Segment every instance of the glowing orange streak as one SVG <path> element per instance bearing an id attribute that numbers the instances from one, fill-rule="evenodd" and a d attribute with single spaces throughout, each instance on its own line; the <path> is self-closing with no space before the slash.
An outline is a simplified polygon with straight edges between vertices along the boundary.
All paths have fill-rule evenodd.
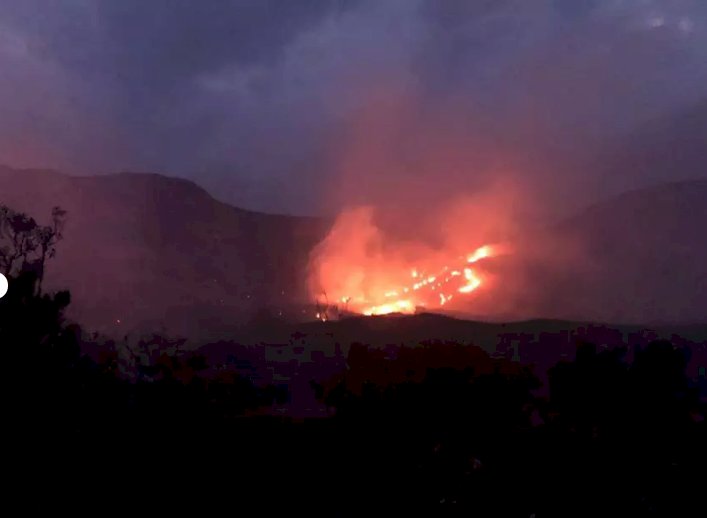
<path id="1" fill-rule="evenodd" d="M 457 290 L 461 293 L 469 293 L 480 287 L 481 281 L 473 272 L 470 268 L 464 268 L 464 276 L 468 283 Z"/>
<path id="2" fill-rule="evenodd" d="M 474 263 L 484 258 L 491 256 L 492 252 L 491 246 L 487 245 L 479 248 L 473 253 L 467 257 L 467 263 Z"/>
<path id="3" fill-rule="evenodd" d="M 385 304 L 368 308 L 363 311 L 363 314 L 367 316 L 376 315 L 382 315 L 395 312 L 407 313 L 414 311 L 414 306 L 410 300 L 402 300 L 395 303 Z"/>
<path id="4" fill-rule="evenodd" d="M 442 283 L 447 284 L 452 278 L 464 275 L 465 284 L 457 289 L 458 293 L 467 294 L 472 292 L 482 285 L 482 281 L 471 268 L 465 267 L 463 271 L 455 270 L 450 270 L 448 266 L 443 266 L 439 275 L 424 276 L 417 268 L 412 269 L 411 274 L 413 279 L 420 279 L 411 285 L 402 287 L 402 294 L 420 290 L 428 285 L 431 290 L 437 291 L 437 288 L 442 288 Z M 371 305 L 360 311 L 365 315 L 381 315 L 395 312 L 404 313 L 412 313 L 417 306 L 424 305 L 422 300 L 414 301 L 409 299 L 397 300 L 377 305 Z M 465 258 L 467 264 L 472 264 L 482 259 L 505 252 L 496 245 L 486 245 L 479 248 Z M 399 296 L 401 289 L 385 291 L 382 298 L 394 298 Z M 439 305 L 443 306 L 451 300 L 453 296 L 439 293 Z M 355 297 L 354 301 L 356 305 L 363 304 L 371 304 L 365 297 Z M 353 299 L 350 297 L 342 297 L 341 301 L 347 303 Z M 325 319 L 326 315 L 318 313 L 317 318 Z M 449 273 L 442 278 L 445 271 Z"/>

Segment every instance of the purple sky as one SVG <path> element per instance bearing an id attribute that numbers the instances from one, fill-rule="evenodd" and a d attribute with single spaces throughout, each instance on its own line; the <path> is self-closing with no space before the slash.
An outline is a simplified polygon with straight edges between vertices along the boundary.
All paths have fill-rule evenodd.
<path id="1" fill-rule="evenodd" d="M 49 167 L 75 173 L 92 174 L 129 170 L 157 172 L 194 179 L 219 199 L 248 208 L 298 214 L 329 213 L 347 196 L 337 185 L 354 134 L 386 137 L 398 163 L 425 163 L 428 169 L 398 167 L 386 174 L 391 158 L 381 161 L 380 171 L 368 161 L 363 176 L 371 189 L 393 188 L 412 174 L 422 189 L 439 182 L 468 189 L 492 164 L 513 168 L 559 194 L 613 183 L 615 188 L 672 178 L 675 171 L 638 173 L 619 180 L 602 177 L 595 167 L 582 166 L 653 121 L 688 110 L 707 99 L 707 3 L 701 0 L 501 0 L 493 1 L 421 0 L 205 1 L 197 0 L 0 0 L 0 163 L 22 167 Z M 428 159 L 445 146 L 454 146 L 453 153 L 475 162 L 459 172 Z M 403 108 L 382 100 L 404 98 Z M 362 112 L 381 115 L 360 121 Z M 355 194 L 365 200 L 367 190 Z"/>

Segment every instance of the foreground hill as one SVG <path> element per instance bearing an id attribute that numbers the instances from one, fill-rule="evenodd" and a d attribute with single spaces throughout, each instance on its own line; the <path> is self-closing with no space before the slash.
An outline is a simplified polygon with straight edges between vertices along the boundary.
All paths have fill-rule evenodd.
<path id="1" fill-rule="evenodd" d="M 242 210 L 217 201 L 193 182 L 151 174 L 127 173 L 103 176 L 77 177 L 46 171 L 0 168 L 0 202 L 27 213 L 42 221 L 48 218 L 52 206 L 59 205 L 68 211 L 64 240 L 49 267 L 47 282 L 49 288 L 70 288 L 72 295 L 72 315 L 89 328 L 122 333 L 136 329 L 166 329 L 170 332 L 193 336 L 197 329 L 218 329 L 245 320 L 264 306 L 276 302 L 284 307 L 291 301 L 301 301 L 304 290 L 302 273 L 310 249 L 326 230 L 326 223 L 315 219 L 263 214 Z"/>

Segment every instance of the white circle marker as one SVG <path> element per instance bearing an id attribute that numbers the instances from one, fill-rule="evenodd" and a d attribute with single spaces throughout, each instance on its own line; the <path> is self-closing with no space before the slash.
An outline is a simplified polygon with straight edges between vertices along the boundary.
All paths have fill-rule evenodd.
<path id="1" fill-rule="evenodd" d="M 0 274 L 0 298 L 1 298 L 7 293 L 8 289 L 8 282 L 6 278 L 3 274 Z"/>

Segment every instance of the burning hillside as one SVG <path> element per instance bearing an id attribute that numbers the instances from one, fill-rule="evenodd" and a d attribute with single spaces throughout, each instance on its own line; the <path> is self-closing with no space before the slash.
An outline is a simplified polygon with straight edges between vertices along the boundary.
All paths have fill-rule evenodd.
<path id="1" fill-rule="evenodd" d="M 342 213 L 327 236 L 318 246 L 312 254 L 310 287 L 312 296 L 318 300 L 320 306 L 335 306 L 339 311 L 370 315 L 380 315 L 392 313 L 413 313 L 420 308 L 431 311 L 458 306 L 458 301 L 471 298 L 478 291 L 491 289 L 498 280 L 485 266 L 495 257 L 511 253 L 509 245 L 497 243 L 478 243 L 479 237 L 470 239 L 466 249 L 463 240 L 442 240 L 435 246 L 428 244 L 422 239 L 396 239 L 376 225 L 374 209 L 365 206 Z M 331 313 L 318 313 L 320 319 L 331 318 Z"/>

